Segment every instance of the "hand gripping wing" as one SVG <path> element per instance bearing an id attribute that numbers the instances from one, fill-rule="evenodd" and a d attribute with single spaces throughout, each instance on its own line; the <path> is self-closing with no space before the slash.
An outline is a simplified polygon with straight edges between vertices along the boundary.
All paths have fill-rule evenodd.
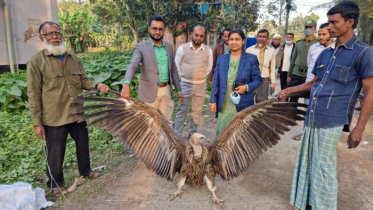
<path id="1" fill-rule="evenodd" d="M 213 144 L 209 147 L 212 158 L 212 162 L 215 172 L 221 176 L 223 180 L 228 180 L 238 176 L 240 172 L 242 172 L 248 168 L 252 163 L 256 161 L 263 152 L 277 143 L 281 135 L 290 130 L 287 126 L 291 125 L 292 126 L 297 125 L 296 120 L 304 120 L 305 111 L 296 108 L 299 107 L 308 107 L 304 104 L 285 102 L 278 102 L 276 98 L 274 98 L 252 106 L 240 112 L 237 115 L 217 138 Z"/>
<path id="2" fill-rule="evenodd" d="M 157 110 L 140 102 L 135 99 L 127 100 L 123 98 L 95 97 L 85 97 L 83 96 L 99 93 L 94 90 L 77 97 L 76 102 L 97 102 L 93 105 L 89 105 L 73 112 L 78 113 L 93 111 L 89 114 L 86 114 L 82 121 L 93 118 L 95 119 L 88 124 L 88 128 L 98 124 L 100 129 L 104 129 L 113 135 L 118 136 L 125 146 L 133 150 L 134 154 L 155 171 L 156 174 L 169 180 L 173 179 L 176 172 L 180 170 L 185 149 L 185 147 L 166 121 Z M 120 96 L 120 93 L 109 89 L 109 93 Z"/>

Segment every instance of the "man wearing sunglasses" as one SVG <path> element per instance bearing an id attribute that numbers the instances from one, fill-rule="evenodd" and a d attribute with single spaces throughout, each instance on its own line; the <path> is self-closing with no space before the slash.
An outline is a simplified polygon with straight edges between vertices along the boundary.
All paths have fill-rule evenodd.
<path id="1" fill-rule="evenodd" d="M 74 110 L 78 109 L 82 107 L 82 103 L 73 103 L 74 99 L 85 90 L 97 88 L 103 93 L 108 91 L 109 87 L 106 85 L 88 80 L 83 65 L 77 56 L 67 51 L 63 41 L 63 37 L 60 26 L 56 23 L 52 22 L 43 22 L 39 28 L 39 37 L 45 48 L 30 59 L 27 64 L 27 88 L 30 107 L 30 111 L 35 135 L 46 141 L 47 163 L 47 174 L 49 178 L 47 184 L 51 189 L 52 193 L 59 196 L 66 192 L 63 187 L 64 181 L 62 168 L 65 152 L 68 133 L 75 140 L 79 173 L 84 177 L 92 179 L 96 178 L 101 174 L 91 170 L 90 163 L 88 140 L 88 131 L 86 127 L 86 122 L 78 123 L 83 117 L 83 113 L 73 114 Z"/>
<path id="2" fill-rule="evenodd" d="M 165 21 L 162 16 L 156 15 L 149 19 L 149 24 L 148 31 L 150 38 L 146 41 L 136 44 L 130 63 L 128 66 L 123 82 L 123 87 L 121 92 L 121 96 L 129 100 L 130 98 L 130 85 L 139 64 L 142 63 L 141 73 L 138 93 L 138 97 L 141 101 L 154 108 L 159 110 L 166 118 L 171 126 L 172 124 L 172 116 L 174 104 L 173 99 L 173 84 L 177 92 L 178 100 L 179 103 L 183 103 L 184 99 L 181 91 L 177 69 L 173 57 L 173 46 L 169 43 L 162 40 L 165 32 Z"/>

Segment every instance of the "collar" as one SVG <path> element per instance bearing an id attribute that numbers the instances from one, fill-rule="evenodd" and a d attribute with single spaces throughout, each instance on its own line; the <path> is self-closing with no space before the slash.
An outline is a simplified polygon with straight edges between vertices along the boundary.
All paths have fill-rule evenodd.
<path id="1" fill-rule="evenodd" d="M 305 37 L 303 40 L 308 43 L 309 42 L 316 40 L 317 40 L 316 36 L 312 36 L 314 37 L 312 38 L 311 39 L 307 41 Z"/>
<path id="2" fill-rule="evenodd" d="M 197 51 L 200 50 L 206 50 L 204 48 L 204 44 L 202 43 L 200 47 L 201 48 L 199 48 L 196 50 L 193 45 L 191 40 L 189 43 L 190 48 L 191 48 Z"/>
<path id="3" fill-rule="evenodd" d="M 315 46 L 320 48 L 322 48 L 320 47 L 325 48 L 324 46 L 319 43 L 321 42 L 316 42 L 318 43 L 314 44 Z"/>
<path id="4" fill-rule="evenodd" d="M 275 49 L 279 48 L 281 45 L 280 43 L 277 47 L 272 44 L 274 43 L 271 43 L 271 46 Z"/>
<path id="5" fill-rule="evenodd" d="M 156 46 L 151 38 L 150 37 L 150 41 L 153 47 L 157 47 L 159 46 Z M 164 47 L 164 44 L 162 40 L 162 45 L 160 47 Z"/>
<path id="6" fill-rule="evenodd" d="M 341 46 L 342 46 L 347 49 L 351 49 L 349 50 L 353 49 L 353 47 L 358 40 L 355 34 L 354 34 L 352 38 L 346 42 L 340 45 Z M 331 46 L 331 49 L 335 49 L 336 43 L 337 45 L 337 40 L 336 40 L 331 44 L 330 48 Z"/>
<path id="7" fill-rule="evenodd" d="M 50 53 L 47 49 L 43 49 L 43 55 L 48 56 L 54 56 L 54 55 Z M 68 54 L 67 55 L 71 56 L 71 53 L 67 51 L 62 55 Z"/>
<path id="8" fill-rule="evenodd" d="M 266 46 L 262 49 L 260 49 L 257 45 L 256 43 L 254 46 L 254 48 L 257 48 L 258 50 L 269 49 L 271 47 L 267 45 L 264 45 Z"/>
<path id="9" fill-rule="evenodd" d="M 314 45 L 317 47 L 319 47 L 325 49 L 332 46 L 334 43 L 333 41 L 332 44 L 331 44 L 326 47 L 323 46 L 325 45 L 321 45 L 320 42 L 318 42 Z"/>

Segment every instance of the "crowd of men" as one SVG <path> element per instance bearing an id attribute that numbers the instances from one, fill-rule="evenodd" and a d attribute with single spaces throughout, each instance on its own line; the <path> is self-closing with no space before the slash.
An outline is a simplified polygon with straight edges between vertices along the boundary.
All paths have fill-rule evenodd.
<path id="1" fill-rule="evenodd" d="M 281 35 L 275 33 L 271 43 L 267 43 L 270 33 L 265 29 L 260 29 L 256 35 L 257 44 L 243 50 L 256 56 L 262 82 L 255 92 L 256 104 L 264 101 L 275 92 L 276 79 L 278 74 L 281 90 L 278 94 L 280 99 L 285 100 L 288 94 L 303 91 L 310 91 L 310 99 L 305 101 L 309 106 L 307 112 L 303 134 L 298 137 L 301 141 L 294 173 L 290 202 L 298 209 L 307 209 L 310 205 L 314 209 L 337 209 L 336 146 L 342 130 L 349 131 L 354 103 L 362 87 L 365 95 L 358 121 L 348 138 L 348 148 L 355 148 L 359 143 L 373 105 L 373 48 L 359 41 L 354 33 L 359 17 L 359 7 L 355 2 L 344 1 L 327 11 L 328 23 L 322 24 L 318 29 L 315 21 L 307 20 L 304 25 L 304 38 L 294 43 L 294 33 L 284 34 L 284 43 L 281 44 Z M 65 192 L 62 168 L 68 133 L 73 138 L 76 144 L 79 173 L 86 178 L 98 178 L 100 174 L 91 170 L 88 143 L 88 133 L 85 123 L 76 123 L 83 116 L 72 112 L 82 105 L 72 102 L 82 91 L 97 88 L 104 94 L 109 89 L 107 85 L 88 80 L 81 61 L 73 54 L 66 51 L 60 26 L 53 22 L 45 22 L 39 27 L 40 39 L 46 47 L 33 57 L 27 64 L 27 81 L 31 115 L 35 134 L 40 138 L 46 140 L 48 186 L 55 195 L 59 196 Z M 203 26 L 195 26 L 191 34 L 191 41 L 178 47 L 175 58 L 172 45 L 164 40 L 165 22 L 161 16 L 156 15 L 150 19 L 148 27 L 149 39 L 136 45 L 124 78 L 121 94 L 123 98 L 130 99 L 130 85 L 137 68 L 141 63 L 141 74 L 138 92 L 138 99 L 161 112 L 177 134 L 182 138 L 186 116 L 191 105 L 190 122 L 188 132 L 189 136 L 198 131 L 197 127 L 201 122 L 202 110 L 205 99 L 207 85 L 213 83 L 214 73 L 219 56 L 231 53 L 228 38 L 232 29 L 227 28 L 222 31 L 222 42 L 216 45 L 213 51 L 204 43 L 206 32 Z M 174 106 L 173 93 L 175 89 L 178 103 L 175 119 L 171 120 Z M 249 91 L 249 86 L 243 86 L 242 92 Z M 291 97 L 290 102 L 297 102 L 299 98 Z"/>

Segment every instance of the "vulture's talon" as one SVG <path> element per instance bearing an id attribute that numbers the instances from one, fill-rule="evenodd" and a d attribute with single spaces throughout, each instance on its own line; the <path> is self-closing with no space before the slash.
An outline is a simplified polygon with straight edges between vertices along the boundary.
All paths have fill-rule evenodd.
<path id="1" fill-rule="evenodd" d="M 181 190 L 179 190 L 177 191 L 169 196 L 171 196 L 170 202 L 171 201 L 172 201 L 176 199 L 177 197 L 181 198 L 181 195 L 183 191 Z"/>
<path id="2" fill-rule="evenodd" d="M 219 205 L 220 206 L 222 206 L 224 202 L 224 200 L 222 200 L 216 197 L 213 197 L 212 202 Z"/>

